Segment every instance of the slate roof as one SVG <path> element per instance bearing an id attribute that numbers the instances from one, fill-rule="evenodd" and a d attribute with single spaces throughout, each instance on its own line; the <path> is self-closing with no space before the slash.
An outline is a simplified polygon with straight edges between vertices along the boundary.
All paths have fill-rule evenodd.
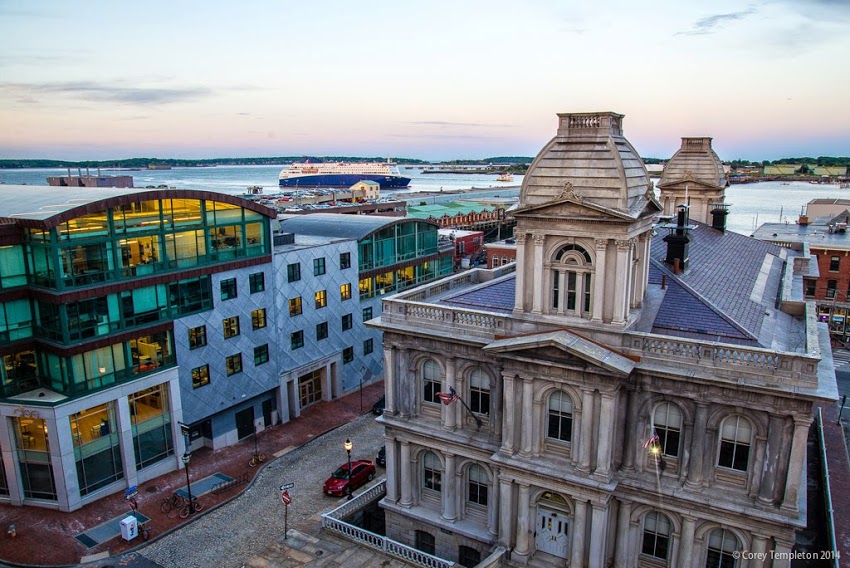
<path id="1" fill-rule="evenodd" d="M 446 304 L 458 307 L 510 313 L 513 309 L 515 301 L 515 273 L 502 279 L 492 281 L 485 284 L 443 299 L 439 303 Z"/>
<path id="2" fill-rule="evenodd" d="M 665 230 L 659 229 L 651 244 L 652 272 L 667 273 L 667 281 L 671 284 L 656 318 L 654 326 L 671 330 L 678 325 L 679 331 L 704 337 L 701 330 L 739 340 L 749 336 L 750 340 L 766 347 L 772 343 L 772 330 L 785 315 L 775 308 L 785 263 L 787 251 L 776 245 L 731 232 L 722 233 L 704 224 L 691 221 L 695 228 L 691 232 L 693 239 L 690 245 L 688 270 L 676 276 L 663 262 L 666 255 Z"/>

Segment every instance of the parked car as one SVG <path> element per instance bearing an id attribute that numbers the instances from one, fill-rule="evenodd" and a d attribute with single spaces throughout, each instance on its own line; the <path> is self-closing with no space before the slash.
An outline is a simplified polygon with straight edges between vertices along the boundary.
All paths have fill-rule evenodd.
<path id="1" fill-rule="evenodd" d="M 375 477 L 376 469 L 375 464 L 369 460 L 358 460 L 350 462 L 351 470 L 351 476 L 348 470 L 349 464 L 345 463 L 338 468 L 334 472 L 325 482 L 323 488 L 323 492 L 328 495 L 340 496 L 347 495 Z"/>
<path id="2" fill-rule="evenodd" d="M 386 467 L 386 446 L 382 446 L 377 454 L 375 462 L 381 466 Z"/>
<path id="3" fill-rule="evenodd" d="M 372 406 L 372 412 L 376 415 L 382 415 L 384 411 L 385 407 L 385 396 L 383 396 Z"/>

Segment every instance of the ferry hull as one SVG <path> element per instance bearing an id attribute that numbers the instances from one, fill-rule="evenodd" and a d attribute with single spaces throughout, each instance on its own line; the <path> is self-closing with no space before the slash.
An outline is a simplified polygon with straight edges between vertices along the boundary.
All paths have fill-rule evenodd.
<path id="1" fill-rule="evenodd" d="M 382 189 L 393 188 L 404 188 L 409 186 L 411 179 L 406 177 L 375 174 L 322 174 L 318 175 L 297 176 L 285 178 L 280 178 L 279 183 L 280 187 L 297 187 L 301 188 L 322 187 L 333 188 L 338 187 L 343 188 L 347 188 L 355 184 L 360 181 L 373 181 L 379 183 Z"/>

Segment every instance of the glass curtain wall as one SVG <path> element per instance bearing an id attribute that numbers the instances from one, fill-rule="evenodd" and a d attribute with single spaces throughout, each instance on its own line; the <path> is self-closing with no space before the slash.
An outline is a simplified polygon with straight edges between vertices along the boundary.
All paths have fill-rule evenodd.
<path id="1" fill-rule="evenodd" d="M 36 417 L 14 417 L 12 421 L 16 441 L 19 467 L 25 498 L 56 500 L 56 490 L 51 461 L 47 421 Z"/>
<path id="2" fill-rule="evenodd" d="M 129 396 L 129 403 L 131 416 L 136 466 L 139 470 L 173 455 L 173 446 L 171 432 L 171 417 L 166 385 L 162 384 L 140 391 Z"/>
<path id="3" fill-rule="evenodd" d="M 78 482 L 82 496 L 118 480 L 123 478 L 120 447 L 120 440 L 116 425 L 114 403 L 110 402 L 77 413 L 69 417 L 77 469 Z"/>

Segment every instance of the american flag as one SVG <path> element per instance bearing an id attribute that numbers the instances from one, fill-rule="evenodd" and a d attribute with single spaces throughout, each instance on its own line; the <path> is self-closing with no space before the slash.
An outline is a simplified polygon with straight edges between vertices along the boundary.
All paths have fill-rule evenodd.
<path id="1" fill-rule="evenodd" d="M 460 399 L 453 387 L 450 387 L 450 393 L 439 392 L 435 395 L 443 402 L 444 405 L 450 405 Z"/>
<path id="2" fill-rule="evenodd" d="M 657 434 L 653 434 L 653 436 L 649 438 L 643 446 L 644 450 L 645 449 L 654 444 L 656 444 L 660 442 L 660 438 Z"/>

